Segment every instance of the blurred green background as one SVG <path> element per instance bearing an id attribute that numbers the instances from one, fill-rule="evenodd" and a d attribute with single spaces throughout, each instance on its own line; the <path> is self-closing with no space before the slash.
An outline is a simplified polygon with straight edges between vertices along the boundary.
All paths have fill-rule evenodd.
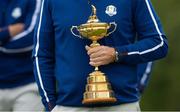
<path id="1" fill-rule="evenodd" d="M 166 33 L 169 43 L 169 51 L 168 56 L 164 59 L 156 62 L 154 66 L 153 71 L 151 75 L 151 80 L 150 78 L 149 84 L 144 93 L 141 99 L 141 109 L 145 111 L 154 111 L 152 110 L 159 111 L 172 111 L 172 110 L 176 111 L 180 111 L 180 0 L 151 0 L 153 4 L 155 9 L 161 20 L 164 30 Z"/>

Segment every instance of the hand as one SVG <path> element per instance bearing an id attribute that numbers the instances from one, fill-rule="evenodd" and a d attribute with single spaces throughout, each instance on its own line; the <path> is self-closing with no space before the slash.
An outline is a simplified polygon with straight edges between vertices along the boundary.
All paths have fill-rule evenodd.
<path id="1" fill-rule="evenodd" d="M 11 25 L 7 28 L 9 28 L 10 36 L 13 37 L 20 33 L 24 30 L 24 24 L 20 23 L 16 23 L 18 24 Z"/>
<path id="2" fill-rule="evenodd" d="M 87 53 L 90 57 L 90 62 L 89 64 L 93 66 L 97 66 L 106 65 L 115 61 L 115 49 L 111 47 L 105 46 L 99 46 L 91 48 L 92 47 L 86 46 Z"/>

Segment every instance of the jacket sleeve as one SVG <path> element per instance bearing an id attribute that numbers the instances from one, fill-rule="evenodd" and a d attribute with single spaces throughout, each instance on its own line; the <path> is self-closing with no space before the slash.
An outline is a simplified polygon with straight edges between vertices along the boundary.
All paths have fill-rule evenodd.
<path id="1" fill-rule="evenodd" d="M 141 93 L 143 93 L 148 84 L 152 70 L 153 64 L 153 62 L 147 62 L 149 63 L 144 63 L 138 64 L 138 67 L 137 72 L 139 80 L 138 84 L 138 88 Z"/>
<path id="2" fill-rule="evenodd" d="M 3 40 L 7 42 L 1 47 L 0 46 L 0 51 L 4 52 L 5 53 L 21 53 L 29 51 L 32 51 L 33 47 L 33 42 L 34 30 L 38 15 L 40 10 L 41 0 L 31 0 L 33 1 L 29 1 L 25 2 L 27 3 L 27 8 L 23 10 L 26 10 L 27 14 L 25 14 L 25 18 L 24 21 L 25 27 L 24 31 L 23 31 L 14 37 L 12 37 L 12 40 L 10 40 L 6 37 L 6 40 L 5 40 Z M 7 41 L 7 38 L 9 40 Z"/>
<path id="3" fill-rule="evenodd" d="M 54 68 L 55 64 L 54 49 L 55 49 L 54 44 L 54 34 L 53 23 L 50 8 L 48 2 L 48 0 L 43 0 L 40 14 L 39 21 L 37 24 L 37 26 L 35 32 L 34 40 L 35 46 L 33 52 L 34 69 L 34 73 L 36 81 L 38 85 L 41 97 L 42 97 L 42 101 L 47 111 L 49 111 L 53 109 L 56 104 L 56 84 L 54 72 L 55 66 Z"/>
<path id="4" fill-rule="evenodd" d="M 160 21 L 154 10 L 150 1 L 151 0 L 133 0 L 131 1 L 135 1 L 134 9 L 135 9 L 133 13 L 134 16 L 133 21 L 134 19 L 134 24 L 137 34 L 137 40 L 135 43 L 123 46 L 117 46 L 116 49 L 119 53 L 119 61 L 123 63 L 134 64 L 143 63 L 156 60 L 162 58 L 166 56 L 168 50 L 168 46 L 166 37 L 164 33 L 163 32 L 162 27 L 160 23 Z"/>
<path id="5" fill-rule="evenodd" d="M 9 41 L 10 37 L 9 29 L 8 28 L 4 28 L 0 30 L 0 46 Z"/>

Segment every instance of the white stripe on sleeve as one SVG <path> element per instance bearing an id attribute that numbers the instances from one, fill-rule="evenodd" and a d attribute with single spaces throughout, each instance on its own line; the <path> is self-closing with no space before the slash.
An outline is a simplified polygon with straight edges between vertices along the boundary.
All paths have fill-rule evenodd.
<path id="1" fill-rule="evenodd" d="M 163 36 L 162 38 L 162 33 L 161 33 L 156 20 L 155 18 L 152 10 L 150 4 L 148 0 L 145 0 L 147 7 L 153 22 L 158 33 L 161 40 L 161 43 L 154 47 L 146 50 L 144 51 L 139 52 L 141 51 L 139 51 L 129 52 L 128 55 L 138 54 L 141 55 L 151 52 L 156 50 L 164 45 Z"/>
<path id="2" fill-rule="evenodd" d="M 12 41 L 13 41 L 21 38 L 27 35 L 32 32 L 35 26 L 36 22 L 40 9 L 41 4 L 41 0 L 36 0 L 36 7 L 34 13 L 32 17 L 31 23 L 27 30 L 26 30 L 12 38 L 11 42 Z"/>
<path id="3" fill-rule="evenodd" d="M 34 13 L 32 17 L 32 20 L 29 28 L 25 31 L 19 34 L 14 37 L 13 37 L 11 41 L 14 41 L 19 39 L 27 35 L 32 32 L 35 26 L 38 15 L 40 10 L 41 4 L 41 0 L 36 0 L 36 7 Z M 0 47 L 0 51 L 6 53 L 19 53 L 31 51 L 33 49 L 33 45 L 31 45 L 24 48 L 14 49 L 9 49 L 4 47 Z"/>
<path id="4" fill-rule="evenodd" d="M 3 47 L 0 47 L 0 51 L 6 53 L 10 53 L 8 54 L 13 53 L 20 53 L 30 51 L 33 49 L 34 45 L 29 46 L 24 48 L 16 49 L 7 49 Z"/>
<path id="5" fill-rule="evenodd" d="M 42 89 L 47 102 L 49 102 L 49 99 L 45 90 L 44 87 L 41 75 L 39 65 L 39 61 L 37 56 L 39 48 L 39 42 L 40 30 L 42 21 L 42 17 L 44 6 L 44 1 L 46 0 L 43 0 L 42 3 L 41 11 L 40 14 L 40 18 L 38 27 L 37 36 L 37 41 L 35 49 L 35 59 L 37 72 L 40 84 L 41 89 Z"/>
<path id="6" fill-rule="evenodd" d="M 144 85 L 148 77 L 148 75 L 151 71 L 152 67 L 152 62 L 148 62 L 147 66 L 143 75 L 141 78 L 140 83 L 142 85 Z"/>

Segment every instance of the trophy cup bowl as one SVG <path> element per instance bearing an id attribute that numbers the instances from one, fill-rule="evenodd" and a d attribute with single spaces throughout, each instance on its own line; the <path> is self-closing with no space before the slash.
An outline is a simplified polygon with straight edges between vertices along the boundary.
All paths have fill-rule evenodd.
<path id="1" fill-rule="evenodd" d="M 105 75 L 104 73 L 99 70 L 98 66 L 95 66 L 95 70 L 91 73 L 90 73 L 88 78 L 87 79 L 87 85 L 86 85 L 83 99 L 82 103 L 87 105 L 107 103 L 112 103 L 116 102 L 116 99 L 110 83 L 109 83 L 108 79 Z M 95 6 L 92 5 L 92 7 L 93 15 L 89 17 L 89 19 L 86 24 L 82 24 L 79 26 L 72 26 L 71 29 L 72 34 L 75 36 L 82 38 L 90 39 L 92 41 L 92 45 L 91 43 L 90 47 L 96 47 L 101 45 L 97 42 L 97 41 L 109 35 L 115 31 L 117 26 L 115 22 L 107 23 L 103 22 L 99 22 L 99 20 L 96 15 L 96 10 Z M 114 25 L 114 29 L 110 32 L 108 34 L 108 30 Z M 76 34 L 74 31 L 75 28 L 79 33 L 80 34 Z"/>
<path id="2" fill-rule="evenodd" d="M 90 23 L 88 24 L 83 24 L 78 27 L 78 30 L 82 36 L 89 39 L 93 41 L 96 41 L 106 36 L 107 34 L 107 29 L 111 28 L 109 27 L 111 26 L 106 23 Z"/>
<path id="3" fill-rule="evenodd" d="M 109 23 L 111 24 L 100 22 L 96 22 L 98 23 L 89 23 L 83 24 L 79 26 L 72 26 L 71 31 L 73 34 L 74 35 L 81 38 L 85 38 L 89 39 L 93 41 L 96 41 L 101 39 L 109 35 L 115 31 L 116 29 L 116 23 L 114 22 Z M 114 27 L 115 27 L 113 31 L 108 33 L 108 29 L 111 28 L 112 25 L 114 25 Z M 79 35 L 74 33 L 73 29 L 77 29 L 77 31 L 81 34 Z"/>

